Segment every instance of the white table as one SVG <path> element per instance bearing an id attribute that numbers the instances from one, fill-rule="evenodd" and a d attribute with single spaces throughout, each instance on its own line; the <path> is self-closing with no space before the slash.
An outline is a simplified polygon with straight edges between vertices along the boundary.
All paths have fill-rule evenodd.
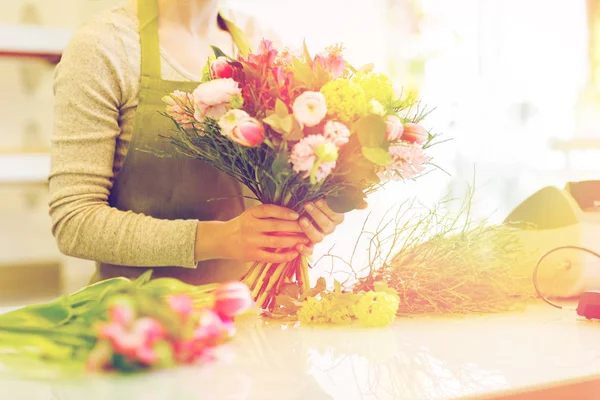
<path id="1" fill-rule="evenodd" d="M 392 327 L 385 329 L 307 328 L 249 319 L 238 324 L 239 333 L 234 342 L 222 348 L 224 354 L 218 362 L 200 367 L 182 368 L 131 377 L 93 377 L 63 381 L 21 381 L 0 375 L 0 398 L 4 400 L 81 400 L 112 399 L 116 400 L 201 399 L 311 399 L 450 399 L 487 394 L 497 398 L 495 393 L 572 379 L 588 378 L 600 373 L 600 323 L 580 319 L 573 313 L 556 310 L 544 305 L 535 305 L 525 313 L 450 319 L 423 317 L 398 319 Z"/>

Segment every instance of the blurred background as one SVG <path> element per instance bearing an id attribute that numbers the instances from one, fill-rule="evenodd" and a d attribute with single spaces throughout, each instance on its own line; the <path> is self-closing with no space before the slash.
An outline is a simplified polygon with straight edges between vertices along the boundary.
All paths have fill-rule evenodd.
<path id="1" fill-rule="evenodd" d="M 434 202 L 447 195 L 461 197 L 477 175 L 473 216 L 499 222 L 526 197 L 548 185 L 562 187 L 566 182 L 600 178 L 600 0 L 225 0 L 223 5 L 252 15 L 279 35 L 283 44 L 300 45 L 304 39 L 313 53 L 331 44 L 342 42 L 347 60 L 357 66 L 374 61 L 378 70 L 389 74 L 406 91 L 415 93 L 434 110 L 424 125 L 451 141 L 433 149 L 434 161 L 443 170 L 436 170 L 414 183 L 396 183 L 369 199 L 371 213 L 377 215 L 403 200 L 416 196 L 424 202 Z M 0 203 L 0 303 L 35 301 L 79 288 L 87 283 L 93 268 L 92 262 L 64 257 L 58 251 L 50 231 L 47 184 L 53 106 L 52 83 L 54 66 L 74 30 L 93 14 L 121 3 L 123 0 L 0 0 Z M 354 212 L 349 215 L 344 229 L 333 235 L 317 252 L 325 253 L 333 243 L 346 252 L 359 231 L 368 212 Z M 37 55 L 23 58 L 23 53 Z"/>

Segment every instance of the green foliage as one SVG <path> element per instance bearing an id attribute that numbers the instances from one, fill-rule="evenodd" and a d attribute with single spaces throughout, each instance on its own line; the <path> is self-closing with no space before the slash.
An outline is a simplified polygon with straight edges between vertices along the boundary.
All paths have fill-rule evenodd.
<path id="1" fill-rule="evenodd" d="M 369 114 L 358 120 L 356 124 L 356 133 L 362 146 L 371 148 L 378 147 L 384 148 L 387 144 L 386 135 L 386 125 L 383 118 L 374 114 Z"/>
<path id="2" fill-rule="evenodd" d="M 216 288 L 217 284 L 198 286 L 189 285 L 172 278 L 161 278 L 150 281 L 151 271 L 147 271 L 134 281 L 124 278 L 117 278 L 105 280 L 86 287 L 81 290 L 48 303 L 28 306 L 0 315 L 0 361 L 9 363 L 16 362 L 19 372 L 29 376 L 39 374 L 50 368 L 55 368 L 55 372 L 68 371 L 81 371 L 89 353 L 96 343 L 95 323 L 106 320 L 108 308 L 116 302 L 129 301 L 136 305 L 137 311 L 140 315 L 146 315 L 156 319 L 175 337 L 186 334 L 191 327 L 181 326 L 180 320 L 164 302 L 164 296 L 175 294 L 185 294 L 191 296 L 197 306 L 208 305 L 213 301 L 209 293 Z M 123 371 L 136 370 L 139 366 L 123 364 L 126 360 L 114 359 Z"/>

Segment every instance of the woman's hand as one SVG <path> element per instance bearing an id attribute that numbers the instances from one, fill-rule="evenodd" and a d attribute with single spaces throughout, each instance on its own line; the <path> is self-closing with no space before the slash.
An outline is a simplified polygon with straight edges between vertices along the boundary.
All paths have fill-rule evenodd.
<path id="1" fill-rule="evenodd" d="M 296 249 L 299 244 L 310 244 L 298 222 L 299 215 L 292 210 L 274 205 L 259 205 L 247 209 L 237 217 L 227 222 L 212 221 L 199 223 L 196 244 L 196 260 L 199 261 L 213 258 L 232 259 L 243 261 L 255 261 L 273 263 L 281 263 L 290 261 L 300 254 Z"/>
<path id="2" fill-rule="evenodd" d="M 309 218 L 305 217 L 300 218 L 299 222 L 303 232 L 310 241 L 308 244 L 304 243 L 296 245 L 296 249 L 305 256 L 310 256 L 314 248 L 314 244 L 319 243 L 328 235 L 334 232 L 338 225 L 344 221 L 344 214 L 334 212 L 329 207 L 324 199 L 320 199 L 313 203 L 307 203 L 304 207 L 307 213 L 315 223 L 311 222 Z M 357 209 L 363 209 L 367 207 L 367 203 L 363 201 Z"/>

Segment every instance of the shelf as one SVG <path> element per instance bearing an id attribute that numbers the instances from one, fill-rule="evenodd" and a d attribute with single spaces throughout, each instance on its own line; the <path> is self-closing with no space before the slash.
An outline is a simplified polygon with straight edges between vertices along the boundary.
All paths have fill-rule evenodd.
<path id="1" fill-rule="evenodd" d="M 70 39 L 72 32 L 64 29 L 50 28 L 46 28 L 35 25 L 17 24 L 0 24 L 0 56 L 7 57 L 32 58 L 41 59 L 56 63 L 60 58 Z"/>
<path id="2" fill-rule="evenodd" d="M 34 154 L 0 154 L 0 184 L 4 185 L 9 184 L 46 184 L 50 170 L 50 155 L 41 153 Z"/>

